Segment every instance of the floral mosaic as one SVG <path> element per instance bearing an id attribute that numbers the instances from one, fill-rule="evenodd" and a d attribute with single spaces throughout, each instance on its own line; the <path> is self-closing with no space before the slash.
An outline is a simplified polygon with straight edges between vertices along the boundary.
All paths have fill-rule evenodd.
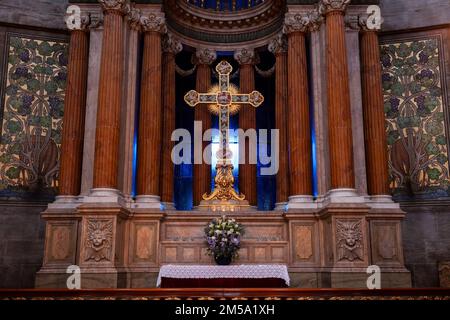
<path id="1" fill-rule="evenodd" d="M 57 189 L 63 112 L 64 108 L 64 96 L 67 76 L 68 44 L 60 42 L 25 38 L 16 36 L 9 36 L 8 55 L 1 122 L 0 161 L 0 196 L 25 198 L 32 195 L 36 198 L 36 194 L 51 196 L 55 194 Z"/>
<path id="2" fill-rule="evenodd" d="M 390 184 L 394 194 L 397 198 L 412 199 L 420 199 L 444 197 L 449 196 L 449 171 L 448 148 L 446 121 L 446 108 L 443 96 L 443 87 L 440 62 L 440 43 L 438 37 L 420 40 L 384 44 L 381 48 L 381 55 L 383 70 L 382 80 L 384 92 L 384 106 L 386 117 L 387 136 L 389 152 Z"/>

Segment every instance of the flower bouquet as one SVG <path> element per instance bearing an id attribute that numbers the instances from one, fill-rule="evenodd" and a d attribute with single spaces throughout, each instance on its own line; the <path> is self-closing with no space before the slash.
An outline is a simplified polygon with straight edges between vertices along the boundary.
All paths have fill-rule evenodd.
<path id="1" fill-rule="evenodd" d="M 229 265 L 233 259 L 238 257 L 238 250 L 240 249 L 241 237 L 244 233 L 244 227 L 237 223 L 235 219 L 230 219 L 225 216 L 213 219 L 206 227 L 205 230 L 205 234 L 208 245 L 208 254 L 214 257 L 217 264 L 222 265 Z"/>

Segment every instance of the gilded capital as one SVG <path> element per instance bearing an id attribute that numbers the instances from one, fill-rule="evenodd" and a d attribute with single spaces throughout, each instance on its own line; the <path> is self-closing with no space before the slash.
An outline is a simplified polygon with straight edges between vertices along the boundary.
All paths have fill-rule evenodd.
<path id="1" fill-rule="evenodd" d="M 287 40 L 285 35 L 281 33 L 269 42 L 268 47 L 269 52 L 273 53 L 275 55 L 281 53 L 286 53 L 288 48 Z"/>
<path id="2" fill-rule="evenodd" d="M 122 14 L 126 14 L 127 9 L 129 5 L 129 0 L 98 0 L 98 1 L 102 6 L 104 12 L 117 12 Z"/>
<path id="3" fill-rule="evenodd" d="M 176 55 L 178 53 L 182 51 L 183 47 L 182 43 L 178 40 L 173 37 L 170 33 L 167 33 L 164 37 L 162 41 L 162 48 L 163 52 L 168 53 L 172 53 Z"/>
<path id="4" fill-rule="evenodd" d="M 288 34 L 292 32 L 301 32 L 314 31 L 319 30 L 324 18 L 322 16 L 317 10 L 313 10 L 305 13 L 287 13 L 285 17 L 285 21 L 283 31 L 284 33 Z"/>
<path id="5" fill-rule="evenodd" d="M 167 31 L 165 22 L 165 18 L 161 15 L 155 13 L 151 13 L 146 16 L 141 16 L 140 21 L 140 23 L 144 32 L 157 32 L 164 33 Z"/>
<path id="6" fill-rule="evenodd" d="M 195 57 L 195 64 L 202 64 L 211 65 L 217 58 L 216 50 L 215 52 L 214 50 L 207 48 L 199 48 L 196 50 Z"/>
<path id="7" fill-rule="evenodd" d="M 234 55 L 234 59 L 241 65 L 252 64 L 256 64 L 258 59 L 257 55 L 255 53 L 254 49 L 248 49 L 245 48 L 235 51 Z"/>
<path id="8" fill-rule="evenodd" d="M 328 14 L 329 12 L 338 11 L 344 11 L 351 0 L 320 0 L 319 3 L 319 13 L 322 14 Z"/>

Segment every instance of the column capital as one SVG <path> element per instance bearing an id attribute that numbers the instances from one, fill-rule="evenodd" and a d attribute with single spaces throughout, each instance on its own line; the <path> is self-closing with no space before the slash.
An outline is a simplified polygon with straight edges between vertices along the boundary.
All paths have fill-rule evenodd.
<path id="1" fill-rule="evenodd" d="M 245 48 L 241 49 L 238 49 L 234 54 L 234 59 L 241 65 L 248 65 L 248 64 L 252 65 L 258 63 L 259 60 L 257 55 L 255 53 L 254 49 L 250 49 Z"/>
<path id="2" fill-rule="evenodd" d="M 142 17 L 142 13 L 141 10 L 138 9 L 133 6 L 129 6 L 126 17 L 130 27 L 133 30 L 140 31 L 141 29 L 141 24 L 140 22 Z"/>
<path id="3" fill-rule="evenodd" d="M 165 19 L 161 12 L 150 12 L 150 13 L 146 15 L 142 15 L 140 19 L 140 23 L 143 31 L 146 32 L 153 32 L 166 33 L 167 31 L 166 22 L 165 24 Z"/>
<path id="4" fill-rule="evenodd" d="M 268 47 L 268 51 L 274 54 L 275 55 L 287 52 L 288 48 L 287 40 L 285 35 L 281 33 L 269 42 Z"/>
<path id="5" fill-rule="evenodd" d="M 101 5 L 104 12 L 117 13 L 124 15 L 127 13 L 127 9 L 129 5 L 129 0 L 98 0 L 98 1 Z"/>
<path id="6" fill-rule="evenodd" d="M 216 51 L 208 48 L 197 48 L 194 59 L 194 63 L 196 64 L 200 64 L 211 65 L 217 58 L 217 56 Z"/>
<path id="7" fill-rule="evenodd" d="M 358 16 L 358 25 L 362 31 L 367 32 L 377 32 L 382 29 L 381 28 L 381 24 L 383 23 L 383 19 L 381 17 L 381 21 L 377 21 L 372 19 L 369 19 L 369 15 L 365 14 Z"/>
<path id="8" fill-rule="evenodd" d="M 323 21 L 323 17 L 318 10 L 314 10 L 304 13 L 288 13 L 285 15 L 285 19 L 284 23 L 283 32 L 287 34 L 294 32 L 302 32 L 315 31 L 319 30 L 321 25 Z"/>
<path id="9" fill-rule="evenodd" d="M 345 12 L 346 8 L 350 2 L 352 0 L 320 0 L 318 5 L 319 5 L 318 9 L 320 13 L 321 14 L 326 15 L 331 12 L 338 11 Z"/>
<path id="10" fill-rule="evenodd" d="M 162 45 L 162 49 L 164 53 L 171 53 L 175 55 L 180 52 L 182 51 L 183 47 L 182 43 L 177 39 L 173 37 L 171 33 L 167 33 L 163 38 Z"/>

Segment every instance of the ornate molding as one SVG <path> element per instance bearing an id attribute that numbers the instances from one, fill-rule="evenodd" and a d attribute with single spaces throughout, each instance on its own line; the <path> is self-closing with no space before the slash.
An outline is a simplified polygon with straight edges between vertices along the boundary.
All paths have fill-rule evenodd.
<path id="1" fill-rule="evenodd" d="M 173 37 L 171 33 L 167 33 L 163 38 L 162 43 L 162 48 L 163 52 L 167 53 L 171 53 L 175 55 L 178 53 L 182 51 L 183 47 L 182 43 L 178 40 Z"/>
<path id="2" fill-rule="evenodd" d="M 282 53 L 286 53 L 288 49 L 288 46 L 286 37 L 283 33 L 279 33 L 274 39 L 269 42 L 268 47 L 268 51 L 274 54 L 275 55 Z"/>
<path id="3" fill-rule="evenodd" d="M 217 58 L 216 50 L 215 52 L 214 50 L 207 48 L 198 48 L 196 51 L 195 55 L 194 64 L 202 64 L 211 65 Z"/>
<path id="4" fill-rule="evenodd" d="M 381 28 L 382 20 L 379 26 L 373 25 L 370 24 L 369 20 L 369 16 L 366 14 L 362 14 L 357 17 L 357 22 L 360 29 L 365 32 L 377 32 L 382 29 Z"/>
<path id="5" fill-rule="evenodd" d="M 287 13 L 285 16 L 285 20 L 284 25 L 283 32 L 287 34 L 293 32 L 302 32 L 315 31 L 319 30 L 321 25 L 324 20 L 322 16 L 317 9 L 316 10 L 312 10 L 305 13 Z"/>
<path id="6" fill-rule="evenodd" d="M 331 12 L 336 11 L 340 11 L 344 12 L 345 11 L 347 6 L 350 2 L 352 0 L 320 0 L 319 3 L 319 13 L 325 15 Z"/>
<path id="7" fill-rule="evenodd" d="M 161 12 L 152 12 L 147 15 L 145 15 L 141 16 L 140 21 L 141 26 L 143 31 L 146 32 L 155 32 L 166 33 L 167 31 L 164 15 L 163 17 Z"/>
<path id="8" fill-rule="evenodd" d="M 258 58 L 256 54 L 255 53 L 254 49 L 248 49 L 244 48 L 242 49 L 238 49 L 234 54 L 234 59 L 241 65 L 251 64 L 252 65 L 258 63 Z"/>
<path id="9" fill-rule="evenodd" d="M 126 15 L 129 4 L 129 0 L 98 0 L 102 7 L 104 12 L 114 12 L 124 14 Z"/>

